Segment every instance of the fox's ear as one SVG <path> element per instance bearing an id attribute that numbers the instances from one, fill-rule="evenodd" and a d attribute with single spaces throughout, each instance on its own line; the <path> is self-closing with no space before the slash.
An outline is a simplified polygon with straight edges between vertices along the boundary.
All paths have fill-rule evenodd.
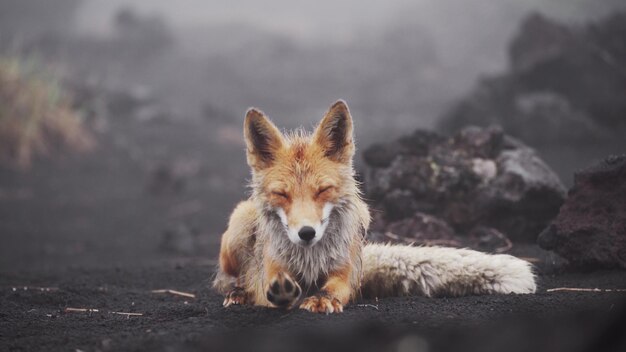
<path id="1" fill-rule="evenodd" d="M 283 148 L 284 142 L 282 134 L 278 129 L 261 111 L 254 108 L 249 108 L 246 114 L 244 125 L 244 136 L 247 149 L 247 161 L 251 168 L 256 171 L 262 170 L 272 165 L 277 152 Z"/>
<path id="2" fill-rule="evenodd" d="M 323 149 L 326 156 L 332 160 L 347 164 L 351 162 L 355 149 L 353 138 L 353 125 L 351 116 L 347 105 L 343 100 L 339 100 L 332 105 L 316 129 L 314 136 L 314 142 Z"/>

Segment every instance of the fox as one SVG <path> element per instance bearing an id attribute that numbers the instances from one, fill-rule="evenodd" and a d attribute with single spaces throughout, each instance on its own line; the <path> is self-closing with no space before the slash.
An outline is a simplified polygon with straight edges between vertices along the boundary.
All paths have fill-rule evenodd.
<path id="1" fill-rule="evenodd" d="M 311 134 L 302 128 L 282 133 L 261 110 L 254 108 L 247 109 L 244 121 L 244 136 L 247 162 L 251 170 L 250 197 L 236 206 L 230 217 L 227 228 L 221 238 L 218 266 L 213 287 L 224 296 L 223 306 L 250 305 L 290 309 L 297 307 L 315 313 L 342 313 L 345 305 L 362 298 L 380 298 L 394 296 L 420 295 L 428 297 L 488 294 L 530 294 L 536 291 L 535 276 L 530 262 L 505 254 L 489 254 L 468 249 L 367 243 L 366 236 L 370 223 L 370 212 L 359 187 L 353 162 L 356 150 L 353 132 L 353 120 L 346 101 L 339 100 L 330 107 Z"/>

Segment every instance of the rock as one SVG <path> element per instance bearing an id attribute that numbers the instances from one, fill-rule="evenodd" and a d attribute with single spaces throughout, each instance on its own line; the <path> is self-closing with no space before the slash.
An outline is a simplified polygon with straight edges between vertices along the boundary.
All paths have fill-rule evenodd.
<path id="1" fill-rule="evenodd" d="M 534 242 L 539 233 L 557 213 L 565 194 L 565 189 L 560 180 L 533 150 L 496 127 L 483 128 L 469 127 L 449 138 L 432 132 L 419 131 L 385 145 L 379 144 L 365 151 L 367 168 L 364 181 L 367 198 L 372 200 L 374 209 L 382 210 L 382 215 L 374 217 L 374 228 L 383 232 L 392 232 L 415 239 L 415 216 L 423 220 L 425 215 L 437 217 L 456 233 L 466 235 L 479 226 L 494 229 L 517 241 Z M 397 152 L 380 152 L 386 150 L 396 150 Z M 418 139 L 412 144 L 412 138 Z"/>
<path id="2" fill-rule="evenodd" d="M 369 164 L 373 166 L 380 167 L 386 167 L 390 164 L 394 157 L 400 153 L 400 149 L 398 144 L 375 144 L 364 151 L 363 156 L 365 161 Z"/>
<path id="3" fill-rule="evenodd" d="M 503 151 L 497 160 L 499 174 L 481 189 L 478 197 L 483 217 L 481 222 L 496 228 L 508 235 L 513 239 L 534 242 L 541 231 L 556 215 L 565 195 L 565 189 L 558 177 L 552 171 L 530 148 L 523 149 Z"/>
<path id="4" fill-rule="evenodd" d="M 434 132 L 423 130 L 417 130 L 411 135 L 403 137 L 393 143 L 379 144 L 375 144 L 364 151 L 363 156 L 364 160 L 370 165 L 380 167 L 387 167 L 396 156 L 400 155 L 423 156 L 428 155 L 430 146 L 445 139 L 444 137 Z"/>
<path id="5" fill-rule="evenodd" d="M 391 223 L 387 228 L 387 231 L 393 234 L 401 237 L 405 240 L 418 243 L 422 243 L 434 240 L 442 240 L 453 241 L 456 237 L 455 231 L 444 221 L 436 217 L 426 214 L 417 212 L 412 216 L 396 222 Z"/>
<path id="6" fill-rule="evenodd" d="M 575 185 L 569 190 L 567 199 L 561 208 L 557 217 L 540 235 L 538 241 L 541 247 L 552 250 L 569 260 L 572 264 L 583 267 L 594 268 L 598 267 L 626 269 L 626 155 L 608 158 L 598 164 L 575 174 Z"/>
<path id="7" fill-rule="evenodd" d="M 471 248 L 482 251 L 499 253 L 507 251 L 512 248 L 512 243 L 504 234 L 493 228 L 483 226 L 479 226 L 468 232 L 466 236 L 460 236 L 443 220 L 434 216 L 418 212 L 416 212 L 413 216 L 391 223 L 386 229 L 370 231 L 368 234 L 368 241 L 431 246 L 443 246 L 463 248 Z"/>
<path id="8" fill-rule="evenodd" d="M 460 131 L 452 140 L 455 148 L 466 153 L 478 158 L 493 158 L 498 155 L 502 148 L 504 134 L 501 128 L 493 126 L 486 128 L 481 128 L 473 126 L 469 126 Z"/>
<path id="9" fill-rule="evenodd" d="M 473 248 L 485 251 L 491 251 L 500 253 L 505 252 L 512 248 L 512 242 L 503 234 L 494 228 L 482 226 L 478 226 L 468 233 L 466 242 Z"/>
<path id="10" fill-rule="evenodd" d="M 390 220 L 395 220 L 410 217 L 419 209 L 419 205 L 411 191 L 403 189 L 395 189 L 384 196 L 383 201 L 384 208 L 388 210 Z"/>
<path id="11" fill-rule="evenodd" d="M 555 22 L 538 13 L 531 13 L 522 21 L 518 34 L 511 43 L 509 47 L 509 53 L 512 69 L 516 71 L 525 71 L 558 57 L 575 39 L 574 33 L 566 26 Z"/>
<path id="12" fill-rule="evenodd" d="M 564 141 L 568 143 L 587 143 L 591 140 L 609 140 L 613 137 L 611 131 L 605 127 L 595 122 L 590 114 L 576 107 L 568 98 L 559 93 L 552 91 L 536 91 L 538 92 L 520 93 L 513 97 L 513 107 L 516 119 L 509 124 L 509 129 L 517 132 L 516 134 L 519 138 L 543 145 L 554 143 L 554 141 Z"/>
<path id="13" fill-rule="evenodd" d="M 439 127 L 441 131 L 456 131 L 468 125 L 488 126 L 497 123 L 509 134 L 535 146 L 571 145 L 575 147 L 582 144 L 605 145 L 623 144 L 623 136 L 626 132 L 626 71 L 626 50 L 623 45 L 626 40 L 626 12 L 618 12 L 594 23 L 584 26 L 564 25 L 537 13 L 529 15 L 521 24 L 517 35 L 512 39 L 509 50 L 509 72 L 482 79 L 471 93 L 445 113 L 440 120 Z"/>

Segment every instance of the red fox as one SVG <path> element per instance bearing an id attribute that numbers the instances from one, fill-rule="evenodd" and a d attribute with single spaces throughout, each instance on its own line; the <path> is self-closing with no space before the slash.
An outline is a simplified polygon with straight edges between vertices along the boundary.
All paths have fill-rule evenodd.
<path id="1" fill-rule="evenodd" d="M 339 313 L 352 300 L 362 297 L 380 297 L 404 295 L 443 296 L 501 293 L 535 293 L 536 284 L 530 263 L 509 255 L 492 255 L 466 249 L 370 244 L 364 243 L 370 220 L 368 207 L 362 198 L 353 168 L 355 148 L 352 117 L 345 102 L 340 100 L 332 105 L 312 134 L 299 130 L 284 135 L 260 110 L 252 108 L 247 111 L 244 124 L 247 161 L 252 171 L 250 199 L 240 203 L 232 213 L 226 232 L 222 235 L 218 270 L 213 286 L 226 297 L 222 305 L 251 304 L 272 307 L 299 308 L 318 313 Z"/>

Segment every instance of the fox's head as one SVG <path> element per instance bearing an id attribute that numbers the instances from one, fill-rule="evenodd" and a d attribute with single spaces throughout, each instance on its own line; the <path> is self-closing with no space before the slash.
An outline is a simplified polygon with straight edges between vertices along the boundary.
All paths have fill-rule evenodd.
<path id="1" fill-rule="evenodd" d="M 351 197 L 360 196 L 354 177 L 352 161 L 355 150 L 352 119 L 346 102 L 340 100 L 332 105 L 312 134 L 301 131 L 284 134 L 259 110 L 252 108 L 247 111 L 244 126 L 244 133 L 247 150 L 247 161 L 252 170 L 253 198 L 262 203 L 263 211 L 277 216 L 284 227 L 284 233 L 291 242 L 306 247 L 312 246 L 322 239 L 329 224 L 332 212 L 341 210 L 341 206 Z"/>

